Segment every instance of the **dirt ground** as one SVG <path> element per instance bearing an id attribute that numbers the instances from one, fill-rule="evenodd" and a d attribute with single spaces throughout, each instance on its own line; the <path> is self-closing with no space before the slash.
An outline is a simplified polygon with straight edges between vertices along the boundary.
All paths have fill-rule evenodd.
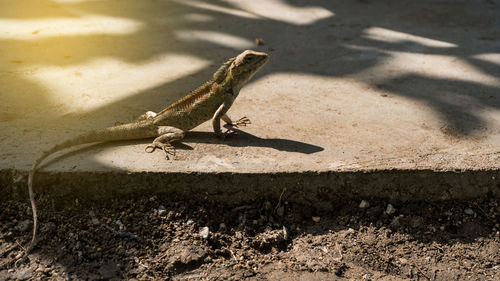
<path id="1" fill-rule="evenodd" d="M 15 269 L 12 259 L 21 252 L 19 245 L 26 245 L 31 235 L 31 213 L 28 203 L 5 199 L 0 200 L 0 280 L 79 280 L 114 279 L 147 280 L 168 278 L 172 280 L 263 280 L 500 280 L 500 200 L 491 198 L 466 201 L 413 202 L 409 203 L 377 200 L 339 200 L 333 203 L 339 208 L 332 210 L 320 210 L 312 206 L 301 206 L 284 200 L 256 201 L 243 205 L 232 206 L 200 199 L 188 199 L 170 195 L 146 195 L 102 201 L 90 201 L 71 197 L 63 204 L 56 204 L 53 197 L 41 195 L 39 199 L 40 225 L 39 240 L 29 259 Z"/>

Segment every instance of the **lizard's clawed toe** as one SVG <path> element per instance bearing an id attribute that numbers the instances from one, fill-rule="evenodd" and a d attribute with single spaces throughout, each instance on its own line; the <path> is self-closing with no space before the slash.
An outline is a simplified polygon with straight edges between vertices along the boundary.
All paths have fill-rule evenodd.
<path id="1" fill-rule="evenodd" d="M 175 147 L 170 144 L 165 144 L 162 148 L 166 155 L 167 160 L 168 159 L 170 158 L 169 155 L 171 155 L 175 157 L 176 155 L 176 151 Z"/>
<path id="2" fill-rule="evenodd" d="M 150 153 L 154 152 L 157 147 L 154 145 L 149 145 L 145 148 L 145 152 Z"/>
<path id="3" fill-rule="evenodd" d="M 250 118 L 249 120 L 247 117 L 243 117 L 233 123 L 232 125 L 236 127 L 241 126 L 245 126 L 249 124 L 251 124 Z"/>

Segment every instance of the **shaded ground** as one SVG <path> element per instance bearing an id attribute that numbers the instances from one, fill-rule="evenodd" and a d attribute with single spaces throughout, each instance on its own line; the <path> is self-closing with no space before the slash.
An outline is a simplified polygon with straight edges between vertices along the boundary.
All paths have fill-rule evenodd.
<path id="1" fill-rule="evenodd" d="M 20 252 L 17 243 L 24 245 L 30 237 L 31 223 L 28 203 L 4 199 L 0 203 L 0 280 L 30 279 L 41 280 L 120 279 L 145 280 L 170 277 L 175 280 L 202 279 L 210 280 L 223 279 L 239 280 L 243 278 L 279 280 L 450 280 L 500 280 L 500 238 L 499 234 L 500 200 L 484 199 L 457 202 L 445 201 L 429 203 L 421 202 L 408 203 L 367 200 L 370 205 L 361 209 L 359 201 L 342 200 L 331 203 L 340 208 L 328 211 L 286 202 L 259 200 L 244 205 L 230 206 L 201 199 L 189 200 L 172 195 L 143 195 L 136 198 L 125 198 L 103 201 L 87 201 L 71 197 L 64 206 L 56 206 L 48 196 L 40 199 L 40 240 L 28 261 L 15 270 L 9 261 Z"/>

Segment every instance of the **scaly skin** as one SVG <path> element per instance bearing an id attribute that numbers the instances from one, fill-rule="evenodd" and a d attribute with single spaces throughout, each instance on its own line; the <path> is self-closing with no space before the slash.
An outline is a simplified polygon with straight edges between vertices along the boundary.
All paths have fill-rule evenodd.
<path id="1" fill-rule="evenodd" d="M 157 114 L 153 112 L 147 112 L 134 122 L 110 127 L 85 133 L 77 137 L 61 143 L 46 151 L 34 162 L 28 178 L 28 185 L 30 201 L 32 206 L 34 224 L 32 238 L 23 255 L 16 261 L 16 265 L 26 258 L 36 241 L 37 223 L 37 212 L 32 185 L 34 174 L 39 164 L 47 157 L 57 151 L 77 145 L 98 142 L 151 138 L 155 137 L 154 142 L 146 147 L 146 152 L 152 152 L 157 148 L 163 149 L 167 155 L 176 153 L 170 143 L 182 139 L 187 131 L 211 119 L 214 131 L 220 138 L 225 136 L 220 127 L 220 119 L 233 126 L 249 124 L 249 120 L 245 117 L 233 123 L 226 114 L 237 96 L 240 90 L 269 59 L 266 53 L 247 50 L 235 57 L 230 59 L 219 68 L 211 80 L 182 99 L 176 102 Z"/>

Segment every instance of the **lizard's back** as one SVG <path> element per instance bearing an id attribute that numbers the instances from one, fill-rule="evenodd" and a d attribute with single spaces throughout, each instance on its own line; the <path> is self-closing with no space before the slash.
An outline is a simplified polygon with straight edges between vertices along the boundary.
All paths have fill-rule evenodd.
<path id="1" fill-rule="evenodd" d="M 218 83 L 207 83 L 202 86 L 184 98 L 178 101 L 162 111 L 158 113 L 154 120 L 154 124 L 158 126 L 170 126 L 175 127 L 184 131 L 188 131 L 197 126 L 211 119 L 221 104 L 224 103 L 224 96 L 219 92 L 224 90 L 222 88 Z"/>

